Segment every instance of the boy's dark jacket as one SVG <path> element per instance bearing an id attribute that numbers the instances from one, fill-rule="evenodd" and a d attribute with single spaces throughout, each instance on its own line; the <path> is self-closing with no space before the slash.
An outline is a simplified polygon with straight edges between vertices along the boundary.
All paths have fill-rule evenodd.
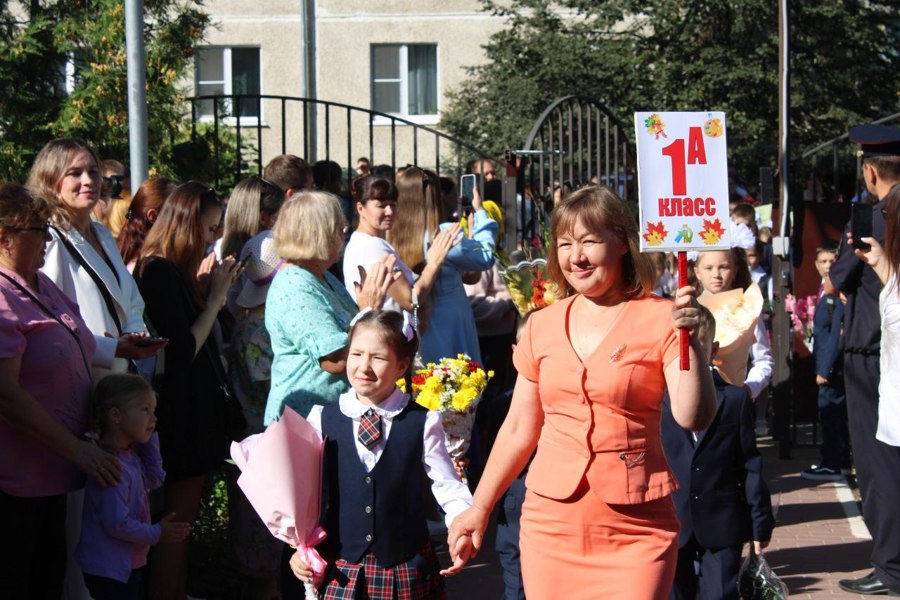
<path id="1" fill-rule="evenodd" d="M 750 540 L 770 541 L 774 524 L 769 491 L 761 475 L 762 459 L 756 446 L 750 396 L 744 389 L 727 384 L 714 369 L 713 375 L 717 391 L 717 413 L 710 427 L 700 434 L 695 448 L 691 432 L 680 427 L 674 420 L 668 395 L 663 399 L 661 423 L 662 440 L 669 464 L 679 483 L 679 488 L 673 496 L 681 527 L 678 546 L 684 545 L 693 534 L 702 547 L 713 549 L 739 545 Z"/>
<path id="2" fill-rule="evenodd" d="M 843 357 L 841 339 L 841 334 L 844 312 L 844 306 L 840 299 L 835 296 L 824 294 L 817 304 L 814 315 L 814 350 L 816 374 L 832 381 L 834 375 L 842 375 Z"/>

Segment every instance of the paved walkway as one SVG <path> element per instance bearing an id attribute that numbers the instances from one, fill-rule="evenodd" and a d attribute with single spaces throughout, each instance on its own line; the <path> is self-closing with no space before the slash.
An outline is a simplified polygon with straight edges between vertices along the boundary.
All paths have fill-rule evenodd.
<path id="1" fill-rule="evenodd" d="M 812 446 L 794 447 L 791 460 L 778 460 L 775 447 L 763 439 L 759 445 L 765 459 L 765 473 L 777 512 L 777 526 L 766 556 L 772 566 L 789 588 L 790 598 L 825 600 L 856 600 L 872 598 L 843 592 L 836 584 L 839 579 L 860 577 L 870 572 L 869 556 L 871 541 L 860 516 L 853 489 L 845 482 L 827 483 L 808 482 L 799 477 L 799 472 L 818 459 L 818 450 Z M 488 547 L 458 576 L 447 581 L 450 599 L 482 600 L 500 600 L 502 592 L 502 574 L 492 547 Z M 445 550 L 446 539 L 436 536 L 435 542 L 443 541 Z M 440 560 L 447 562 L 445 551 Z"/>

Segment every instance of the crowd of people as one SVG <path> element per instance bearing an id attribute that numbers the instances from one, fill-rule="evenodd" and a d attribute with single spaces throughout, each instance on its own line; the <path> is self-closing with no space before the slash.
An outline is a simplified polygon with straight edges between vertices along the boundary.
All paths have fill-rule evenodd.
<path id="1" fill-rule="evenodd" d="M 560 290 L 560 301 L 520 318 L 494 260 L 503 220 L 498 206 L 475 193 L 469 211 L 461 209 L 452 179 L 413 165 L 398 171 L 360 159 L 348 190 L 339 164 L 282 155 L 236 185 L 227 200 L 203 183 L 150 178 L 131 195 L 121 163 L 105 161 L 80 139 L 50 141 L 36 158 L 26 184 L 0 183 L 0 521 L 9 555 L 0 564 L 0 596 L 13 598 L 182 599 L 188 594 L 189 536 L 211 475 L 225 469 L 231 536 L 244 598 L 304 598 L 303 583 L 315 584 L 322 598 L 444 598 L 444 577 L 457 574 L 482 545 L 492 511 L 500 503 L 496 545 L 504 568 L 505 598 L 735 598 L 743 544 L 759 555 L 771 540 L 774 520 L 755 437 L 768 433 L 766 391 L 772 375 L 770 246 L 750 204 L 738 201 L 731 206 L 733 249 L 701 253 L 691 262 L 691 284 L 677 289 L 671 257 L 640 252 L 634 212 L 612 189 L 595 185 L 558 189 L 550 217 L 547 276 Z M 821 340 L 816 349 L 824 460 L 803 473 L 809 479 L 827 479 L 850 467 L 850 440 L 874 543 L 872 575 L 840 585 L 858 593 L 900 592 L 900 553 L 896 553 L 895 483 L 877 475 L 897 460 L 896 404 L 898 227 L 900 222 L 899 138 L 866 145 L 868 129 L 857 136 L 867 152 L 863 172 L 878 203 L 867 250 L 819 248 Z M 325 436 L 324 570 L 272 536 L 236 483 L 238 471 L 225 463 L 231 442 L 263 431 L 291 408 Z M 450 459 L 439 413 L 419 406 L 397 384 L 417 365 L 464 353 L 497 373 L 482 400 L 469 457 Z M 734 296 L 753 312 L 744 331 L 717 319 L 717 306 Z M 452 565 L 438 565 L 428 524 L 445 522 Z M 680 369 L 679 329 L 689 331 L 689 370 Z M 480 159 L 467 167 L 490 183 L 494 166 Z M 881 321 L 865 329 L 880 296 Z"/>

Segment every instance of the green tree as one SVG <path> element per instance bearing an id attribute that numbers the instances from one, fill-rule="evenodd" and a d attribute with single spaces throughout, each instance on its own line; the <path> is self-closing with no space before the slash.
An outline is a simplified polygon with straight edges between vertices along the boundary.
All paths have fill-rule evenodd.
<path id="1" fill-rule="evenodd" d="M 441 125 L 454 135 L 475 141 L 497 153 L 522 143 L 535 118 L 556 97 L 578 94 L 603 103 L 625 123 L 636 110 L 725 110 L 729 123 L 729 161 L 740 173 L 753 181 L 760 166 L 774 166 L 777 152 L 777 9 L 773 0 L 510 0 L 502 2 L 483 0 L 485 10 L 505 18 L 508 26 L 494 35 L 486 46 L 487 62 L 469 69 L 469 79 L 454 93 Z M 791 131 L 795 152 L 845 132 L 849 126 L 897 112 L 898 24 L 893 0 L 793 0 L 791 6 Z"/>
<path id="2" fill-rule="evenodd" d="M 0 96 L 0 176 L 7 179 L 23 179 L 35 154 L 48 139 L 60 136 L 81 136 L 95 146 L 103 157 L 125 160 L 128 156 L 127 74 L 125 49 L 124 6 L 122 0 L 32 0 L 27 4 L 16 5 L 17 12 L 13 12 L 7 0 L 0 0 L 0 85 L 4 91 Z M 191 64 L 195 46 L 202 38 L 210 21 L 197 0 L 146 0 L 144 11 L 149 149 L 151 169 L 168 174 L 171 152 L 183 120 L 185 94 L 178 87 L 179 79 Z M 67 64 L 74 67 L 74 87 L 70 94 L 64 89 Z"/>

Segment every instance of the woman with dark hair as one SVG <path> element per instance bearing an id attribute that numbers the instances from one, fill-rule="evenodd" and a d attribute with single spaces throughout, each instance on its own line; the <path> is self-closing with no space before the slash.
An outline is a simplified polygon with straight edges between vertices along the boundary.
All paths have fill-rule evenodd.
<path id="1" fill-rule="evenodd" d="M 402 275 L 390 288 L 384 304 L 385 310 L 414 312 L 414 304 L 425 304 L 451 247 L 444 244 L 434 244 L 429 250 L 428 260 L 417 278 L 409 266 L 402 261 L 394 248 L 385 238 L 397 219 L 397 189 L 389 179 L 371 175 L 355 182 L 355 209 L 358 219 L 358 225 L 344 251 L 343 264 L 344 284 L 351 296 L 356 300 L 356 287 L 360 281 L 360 266 L 364 269 L 387 254 L 397 256 L 397 267 Z M 455 237 L 459 231 L 458 226 L 440 235 Z"/>
<path id="2" fill-rule="evenodd" d="M 428 315 L 422 333 L 420 353 L 424 362 L 436 362 L 445 357 L 455 357 L 460 353 L 468 354 L 474 361 L 481 362 L 474 317 L 463 286 L 463 273 L 485 271 L 494 264 L 493 252 L 498 225 L 484 209 L 480 197 L 474 198 L 471 232 L 452 248 L 440 267 L 437 279 L 428 298 Z M 397 176 L 397 213 L 387 238 L 403 262 L 415 272 L 425 274 L 431 257 L 427 254 L 435 236 L 446 231 L 454 231 L 458 224 L 450 222 L 452 216 L 443 210 L 439 180 L 435 174 L 416 167 L 409 167 Z"/>
<path id="3" fill-rule="evenodd" d="M 612 600 L 658 600 L 668 596 L 675 572 L 679 526 L 671 496 L 677 485 L 667 463 L 660 438 L 660 416 L 664 392 L 669 391 L 674 419 L 688 430 L 706 429 L 716 412 L 716 391 L 697 334 L 698 310 L 693 287 L 679 288 L 674 303 L 652 295 L 653 266 L 640 251 L 637 223 L 627 204 L 608 188 L 591 187 L 578 190 L 560 202 L 552 214 L 548 274 L 566 297 L 530 316 L 523 329 L 513 357 L 519 374 L 510 409 L 498 435 L 470 508 L 451 524 L 448 546 L 455 549 L 461 537 L 471 535 L 476 549 L 481 544 L 492 507 L 536 451 L 526 479 L 527 491 L 521 514 L 520 547 L 525 593 L 529 598 L 601 597 Z M 679 328 L 691 330 L 690 370 L 679 369 Z M 455 563 L 448 573 L 459 571 Z"/>
<path id="4" fill-rule="evenodd" d="M 90 366 L 95 347 L 94 337 L 79 314 L 79 308 L 39 269 L 44 261 L 51 209 L 47 201 L 17 184 L 1 183 L 0 188 L 0 528 L 5 557 L 0 563 L 0 598 L 61 598 L 66 570 L 67 536 L 78 533 L 66 531 L 67 494 L 83 487 L 86 473 L 103 485 L 114 485 L 120 477 L 121 467 L 117 459 L 82 437 L 86 430 L 91 383 Z"/>
<path id="5" fill-rule="evenodd" d="M 118 238 L 118 248 L 127 269 L 132 273 L 138 259 L 147 234 L 156 220 L 163 205 L 177 185 L 175 181 L 162 177 L 156 177 L 145 180 L 133 198 L 126 214 L 126 221 Z"/>
<path id="6" fill-rule="evenodd" d="M 165 514 L 175 512 L 181 521 L 193 522 L 197 516 L 204 484 L 209 474 L 227 457 L 231 435 L 228 410 L 229 396 L 225 371 L 221 359 L 217 316 L 225 302 L 227 291 L 240 272 L 234 257 L 227 257 L 220 263 L 205 259 L 206 248 L 212 243 L 221 217 L 222 205 L 213 189 L 196 182 L 188 182 L 178 186 L 166 202 L 147 237 L 135 272 L 139 287 L 146 301 L 146 316 L 156 334 L 169 340 L 164 357 L 164 372 L 157 386 L 159 397 L 157 411 L 160 446 L 167 478 L 164 488 Z M 186 541 L 158 547 L 150 563 L 150 596 L 156 598 L 184 598 L 187 574 L 188 545 Z M 200 266 L 213 263 L 213 267 L 206 273 Z"/>

